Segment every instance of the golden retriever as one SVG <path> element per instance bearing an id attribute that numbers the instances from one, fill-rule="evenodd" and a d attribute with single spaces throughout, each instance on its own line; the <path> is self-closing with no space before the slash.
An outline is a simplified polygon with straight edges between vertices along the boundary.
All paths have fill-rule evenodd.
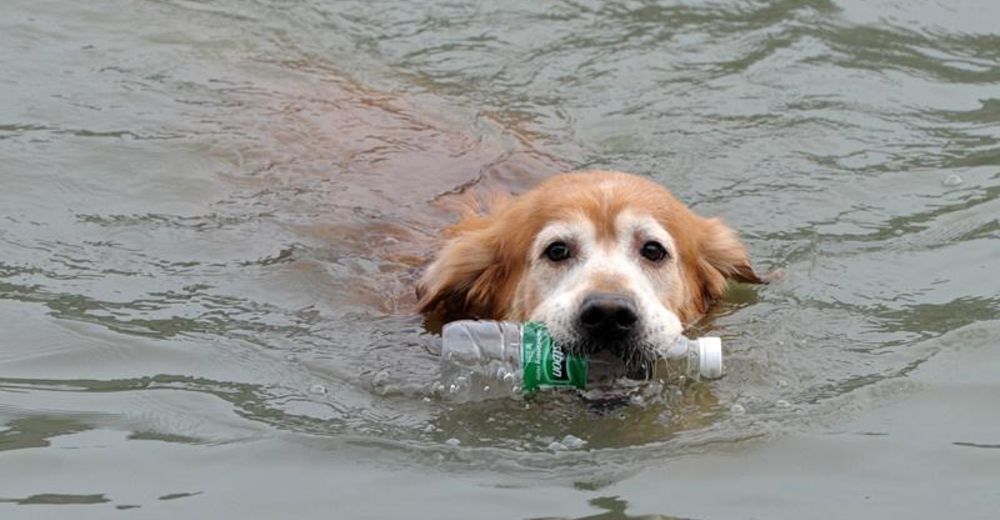
<path id="1" fill-rule="evenodd" d="M 436 314 L 444 321 L 465 318 L 543 321 L 549 328 L 554 340 L 572 352 L 585 356 L 606 350 L 623 359 L 651 361 L 655 346 L 671 343 L 686 327 L 705 314 L 711 303 L 724 297 L 728 279 L 753 283 L 766 282 L 751 267 L 746 250 L 735 233 L 718 218 L 700 218 L 659 184 L 639 176 L 613 171 L 591 171 L 560 174 L 517 198 L 498 200 L 484 213 L 472 208 L 448 231 L 443 247 L 418 282 L 419 308 L 426 314 Z"/>

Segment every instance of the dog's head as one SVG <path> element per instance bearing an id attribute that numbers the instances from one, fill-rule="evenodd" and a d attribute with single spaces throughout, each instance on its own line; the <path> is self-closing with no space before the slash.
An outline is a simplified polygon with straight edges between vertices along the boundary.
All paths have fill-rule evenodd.
<path id="1" fill-rule="evenodd" d="M 421 311 L 442 313 L 445 321 L 466 317 L 541 321 L 548 325 L 556 342 L 582 355 L 606 351 L 642 367 L 651 357 L 653 346 L 671 343 L 685 326 L 704 314 L 711 302 L 724 296 L 728 278 L 755 283 L 764 281 L 753 272 L 745 250 L 733 231 L 719 220 L 699 218 L 661 186 L 642 177 L 616 172 L 590 172 L 559 175 L 518 198 L 500 203 L 486 215 L 470 213 L 451 229 L 446 244 L 417 285 Z"/>

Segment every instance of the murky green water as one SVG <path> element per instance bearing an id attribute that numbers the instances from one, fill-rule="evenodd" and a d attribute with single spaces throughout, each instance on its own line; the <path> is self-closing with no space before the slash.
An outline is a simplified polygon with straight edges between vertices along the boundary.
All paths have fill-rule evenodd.
<path id="1" fill-rule="evenodd" d="M 379 518 L 632 518 L 646 514 L 701 518 L 991 518 L 1000 508 L 1000 277 L 1000 4 L 990 1 L 504 2 L 500 4 L 233 0 L 45 2 L 14 0 L 0 6 L 0 509 L 6 517 Z M 730 375 L 681 395 L 653 391 L 642 405 L 601 413 L 569 398 L 456 405 L 439 402 L 427 389 L 437 369 L 421 319 L 411 313 L 413 282 L 447 219 L 446 200 L 458 191 L 526 188 L 557 171 L 587 167 L 624 169 L 655 177 L 704 215 L 721 215 L 742 232 L 758 265 L 788 272 L 776 285 L 736 288 L 731 302 L 697 328 L 724 337 Z M 552 453 L 547 446 L 569 433 L 588 441 L 583 449 Z"/>

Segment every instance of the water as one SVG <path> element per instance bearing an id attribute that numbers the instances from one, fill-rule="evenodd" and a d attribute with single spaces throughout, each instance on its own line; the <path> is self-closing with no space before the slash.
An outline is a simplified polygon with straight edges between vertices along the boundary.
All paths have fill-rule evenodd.
<path id="1" fill-rule="evenodd" d="M 990 518 L 997 509 L 998 384 L 1000 213 L 1000 6 L 990 1 L 505 2 L 494 6 L 441 2 L 113 1 L 73 2 L 12 0 L 0 7 L 0 422 L 0 508 L 9 516 L 104 518 L 115 508 L 146 517 L 207 516 L 353 517 L 518 518 L 663 515 L 702 518 L 799 518 L 833 510 L 837 517 Z M 690 332 L 721 336 L 727 347 L 727 378 L 678 393 L 651 384 L 631 407 L 598 410 L 567 398 L 464 404 L 443 403 L 427 391 L 438 370 L 422 320 L 411 313 L 413 283 L 448 217 L 447 202 L 460 191 L 523 190 L 558 170 L 606 166 L 653 176 L 704 215 L 720 215 L 741 231 L 758 266 L 784 268 L 786 277 L 767 287 L 738 287 L 727 304 Z M 570 435 L 587 443 L 577 449 L 550 450 Z"/>

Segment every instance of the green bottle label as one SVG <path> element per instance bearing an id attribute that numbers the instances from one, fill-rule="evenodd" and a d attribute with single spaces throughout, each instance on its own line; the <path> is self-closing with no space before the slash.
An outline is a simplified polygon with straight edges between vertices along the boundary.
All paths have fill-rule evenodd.
<path id="1" fill-rule="evenodd" d="M 523 391 L 528 394 L 540 388 L 561 387 L 573 387 L 585 390 L 587 381 L 587 363 L 586 358 L 569 354 L 555 344 L 544 324 L 537 322 L 528 322 L 523 325 L 522 334 L 522 351 Z"/>

